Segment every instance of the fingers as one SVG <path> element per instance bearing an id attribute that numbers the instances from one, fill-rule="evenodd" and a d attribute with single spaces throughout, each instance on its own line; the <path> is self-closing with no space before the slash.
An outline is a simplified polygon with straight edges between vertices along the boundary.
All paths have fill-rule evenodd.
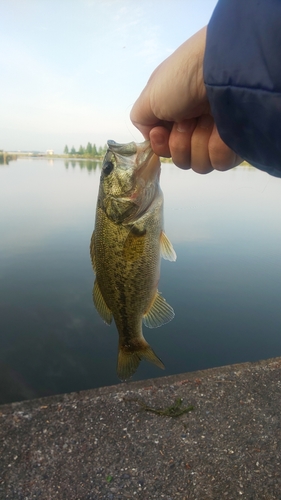
<path id="1" fill-rule="evenodd" d="M 214 125 L 209 141 L 209 155 L 211 163 L 214 169 L 221 171 L 224 171 L 232 168 L 239 164 L 244 160 L 240 157 L 224 143 L 219 135 L 216 125 Z"/>
<path id="2" fill-rule="evenodd" d="M 199 173 L 208 173 L 214 169 L 221 170 L 226 170 L 238 164 L 241 160 L 220 138 L 211 113 L 203 77 L 203 63 L 206 39 L 206 26 L 182 45 L 156 68 L 133 107 L 131 113 L 131 119 L 134 124 L 142 133 L 146 139 L 150 138 L 153 150 L 158 156 L 171 157 L 177 166 L 184 169 L 190 168 Z"/>
<path id="3" fill-rule="evenodd" d="M 149 135 L 150 140 L 153 151 L 159 156 L 166 157 L 168 158 L 172 156 L 171 155 L 169 144 L 170 131 L 166 127 L 162 126 L 157 126 L 152 129 Z"/>
<path id="4" fill-rule="evenodd" d="M 209 139 L 211 135 L 214 123 L 211 115 L 202 115 L 202 117 L 185 120 L 179 123 L 174 123 L 171 133 L 163 127 L 156 127 L 150 131 L 150 139 L 154 152 L 160 156 L 172 157 L 173 161 L 179 168 L 186 169 L 190 168 L 199 173 L 207 173 L 213 170 L 209 155 L 208 147 Z"/>
<path id="5" fill-rule="evenodd" d="M 221 171 L 227 170 L 241 163 L 242 159 L 231 150 L 222 140 L 219 135 L 213 119 L 211 115 L 206 114 L 197 119 L 185 120 L 179 123 L 175 123 L 170 131 L 169 128 L 169 123 L 151 129 L 149 136 L 153 150 L 159 156 L 168 157 L 172 157 L 174 164 L 183 169 L 187 169 L 191 168 L 198 173 L 205 174 L 210 172 L 215 169 Z"/>
<path id="6" fill-rule="evenodd" d="M 191 142 L 191 158 L 190 163 L 193 170 L 198 173 L 205 174 L 211 172 L 213 169 L 209 155 L 208 147 L 210 138 L 214 124 L 213 118 L 209 114 L 205 114 L 198 118 L 197 124 L 192 135 Z"/>
<path id="7" fill-rule="evenodd" d="M 191 165 L 191 143 L 192 135 L 196 127 L 197 119 L 191 119 L 189 120 L 185 120 L 179 123 L 175 123 L 171 132 L 169 140 L 169 146 L 172 158 L 174 163 L 180 168 L 185 169 L 189 169 Z"/>

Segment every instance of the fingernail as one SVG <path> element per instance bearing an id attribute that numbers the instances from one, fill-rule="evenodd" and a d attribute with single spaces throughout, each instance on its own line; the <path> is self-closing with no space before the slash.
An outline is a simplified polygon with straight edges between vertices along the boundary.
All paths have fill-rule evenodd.
<path id="1" fill-rule="evenodd" d="M 198 126 L 201 128 L 205 129 L 209 129 L 214 122 L 212 116 L 208 114 L 205 114 L 200 117 L 198 121 Z"/>
<path id="2" fill-rule="evenodd" d="M 155 133 L 153 136 L 153 142 L 159 146 L 161 146 L 165 144 L 165 136 L 163 134 L 159 133 Z"/>
<path id="3" fill-rule="evenodd" d="M 176 129 L 177 131 L 182 133 L 186 132 L 190 130 L 190 122 L 188 120 L 184 120 L 184 121 L 177 123 Z"/>

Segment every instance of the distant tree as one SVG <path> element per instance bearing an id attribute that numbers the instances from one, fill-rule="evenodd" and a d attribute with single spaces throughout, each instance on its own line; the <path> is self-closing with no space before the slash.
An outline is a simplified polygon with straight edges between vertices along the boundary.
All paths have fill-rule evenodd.
<path id="1" fill-rule="evenodd" d="M 106 154 L 108 147 L 106 143 L 104 146 L 99 146 L 98 151 L 98 155 L 100 156 L 104 156 Z"/>
<path id="2" fill-rule="evenodd" d="M 75 153 L 76 155 L 76 151 L 73 145 L 70 152 L 70 154 L 74 155 Z"/>
<path id="3" fill-rule="evenodd" d="M 83 146 L 81 144 L 78 152 L 80 155 L 84 155 L 85 154 L 85 150 Z"/>
<path id="4" fill-rule="evenodd" d="M 69 154 L 69 150 L 67 144 L 64 149 L 64 154 Z"/>
<path id="5" fill-rule="evenodd" d="M 95 144 L 93 144 L 92 152 L 93 156 L 97 156 L 98 154 L 98 152 Z"/>
<path id="6" fill-rule="evenodd" d="M 92 154 L 92 149 L 93 151 L 92 145 L 89 141 L 86 148 L 86 153 L 90 155 Z"/>

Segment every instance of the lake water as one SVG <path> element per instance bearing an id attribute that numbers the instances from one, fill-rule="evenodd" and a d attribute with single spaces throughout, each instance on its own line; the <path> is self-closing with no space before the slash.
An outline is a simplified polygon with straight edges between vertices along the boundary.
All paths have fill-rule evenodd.
<path id="1" fill-rule="evenodd" d="M 98 163 L 39 159 L 21 159 L 0 166 L 0 403 L 110 385 L 118 383 L 116 368 L 118 335 L 115 326 L 106 326 L 95 310 L 92 300 L 93 273 L 89 255 L 89 242 L 93 230 L 100 169 Z M 151 330 L 144 327 L 144 335 L 166 366 L 165 372 L 143 360 L 133 380 L 138 380 L 234 363 L 257 360 L 281 355 L 281 180 L 249 167 L 239 167 L 224 173 L 214 172 L 204 177 L 189 171 L 182 171 L 171 164 L 163 164 L 161 178 L 165 199 L 165 229 L 175 248 L 178 257 L 175 263 L 162 261 L 159 289 L 175 311 L 175 320 L 159 328 Z"/>

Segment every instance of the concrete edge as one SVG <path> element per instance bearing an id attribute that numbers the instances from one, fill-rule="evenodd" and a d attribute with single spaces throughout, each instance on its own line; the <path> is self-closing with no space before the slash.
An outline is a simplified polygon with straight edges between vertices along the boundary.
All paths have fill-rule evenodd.
<path id="1" fill-rule="evenodd" d="M 53 404 L 62 403 L 67 400 L 68 401 L 85 398 L 92 399 L 102 396 L 124 392 L 138 390 L 144 388 L 154 388 L 156 389 L 160 387 L 180 384 L 187 379 L 191 381 L 198 378 L 207 377 L 212 378 L 216 376 L 222 377 L 230 372 L 238 372 L 248 370 L 255 368 L 265 368 L 270 369 L 281 366 L 281 357 L 276 357 L 263 360 L 226 365 L 206 369 L 155 378 L 136 381 L 130 381 L 114 385 L 68 393 L 64 393 L 50 396 L 0 405 L 0 413 L 8 409 L 15 409 L 20 406 L 25 406 L 32 408 L 44 404 L 48 401 L 48 404 Z"/>

